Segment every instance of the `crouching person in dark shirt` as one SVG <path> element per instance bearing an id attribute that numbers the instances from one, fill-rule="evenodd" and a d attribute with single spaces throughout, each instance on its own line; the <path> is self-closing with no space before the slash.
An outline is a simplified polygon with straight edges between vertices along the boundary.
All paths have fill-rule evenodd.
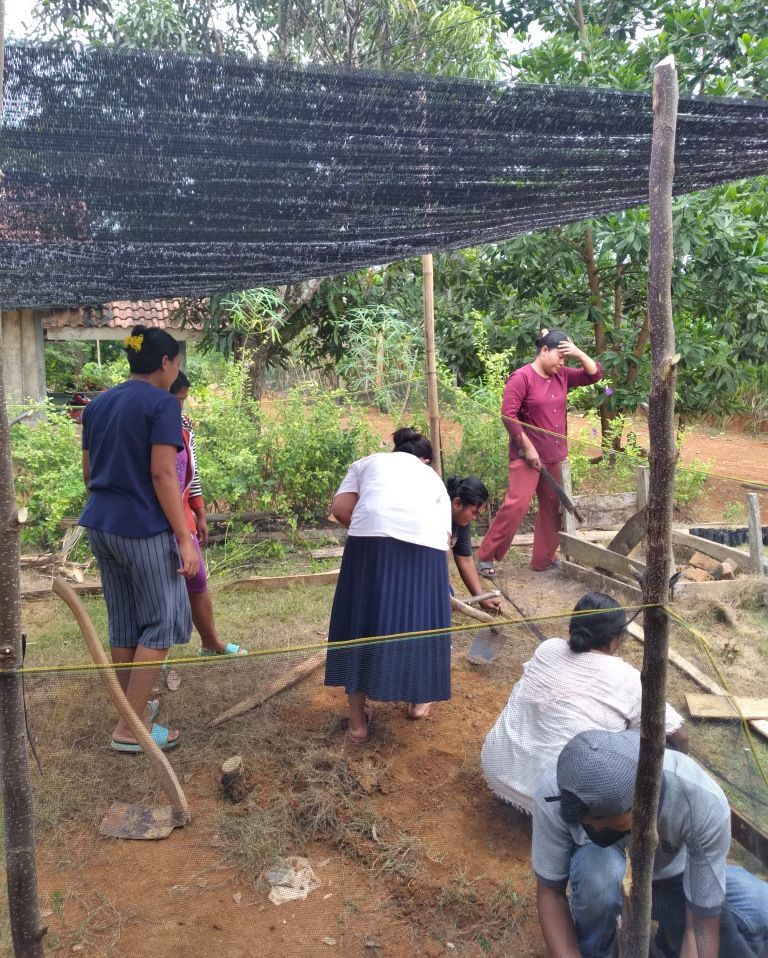
<path id="1" fill-rule="evenodd" d="M 486 506 L 489 494 L 487 489 L 480 479 L 473 476 L 463 478 L 456 476 L 449 476 L 445 482 L 451 501 L 452 520 L 451 549 L 455 563 L 464 584 L 472 596 L 480 595 L 487 591 L 482 585 L 473 556 L 472 543 L 472 523 Z M 480 607 L 494 614 L 500 611 L 500 599 L 490 598 L 479 603 Z"/>

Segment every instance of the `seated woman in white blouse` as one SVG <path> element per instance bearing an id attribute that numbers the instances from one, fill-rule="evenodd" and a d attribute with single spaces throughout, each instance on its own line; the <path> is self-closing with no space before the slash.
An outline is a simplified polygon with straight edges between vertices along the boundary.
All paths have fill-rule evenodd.
<path id="1" fill-rule="evenodd" d="M 533 793 L 543 773 L 555 765 L 562 748 L 578 733 L 590 729 L 617 731 L 640 728 L 641 680 L 639 671 L 618 657 L 627 617 L 614 598 L 603 593 L 589 592 L 577 602 L 569 627 L 569 639 L 552 638 L 543 642 L 524 666 L 522 676 L 513 688 L 507 704 L 485 740 L 481 755 L 483 772 L 489 786 L 499 797 L 525 811 L 531 811 Z M 667 703 L 666 728 L 668 746 L 687 753 L 688 736 L 682 717 Z"/>

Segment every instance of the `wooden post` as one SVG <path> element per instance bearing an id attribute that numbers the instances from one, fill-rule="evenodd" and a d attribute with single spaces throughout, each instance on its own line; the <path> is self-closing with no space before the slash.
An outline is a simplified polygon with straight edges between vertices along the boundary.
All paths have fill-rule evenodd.
<path id="1" fill-rule="evenodd" d="M 758 575 L 766 575 L 766 566 L 763 551 L 761 516 L 758 493 L 750 492 L 746 497 L 749 543 L 752 571 Z"/>
<path id="2" fill-rule="evenodd" d="M 432 444 L 434 455 L 432 466 L 442 476 L 442 464 L 440 434 L 440 426 L 434 326 L 433 256 L 425 253 L 422 257 L 423 271 L 424 329 L 425 343 L 425 360 L 428 400 L 430 440 Z"/>
<path id="3" fill-rule="evenodd" d="M 652 381 L 649 405 L 649 457 L 650 471 L 647 510 L 647 563 L 643 591 L 644 604 L 666 603 L 668 590 L 673 493 L 676 457 L 674 403 L 678 357 L 675 350 L 671 295 L 673 254 L 672 193 L 678 94 L 677 75 L 673 56 L 656 65 L 653 90 L 654 123 L 649 178 L 650 231 L 648 305 L 652 361 Z M 642 672 L 641 733 L 631 841 L 631 888 L 625 902 L 620 938 L 621 958 L 647 958 L 650 945 L 653 862 L 658 841 L 656 824 L 665 739 L 665 716 L 669 623 L 663 608 L 648 608 L 644 614 L 645 645 Z"/>
<path id="4" fill-rule="evenodd" d="M 644 466 L 638 466 L 636 470 L 637 506 L 638 510 L 647 506 L 648 502 L 649 479 L 648 468 Z"/>
<path id="5" fill-rule="evenodd" d="M 17 670 L 22 664 L 20 576 L 20 517 L 16 505 L 9 426 L 6 410 L 4 380 L 0 374 L 0 669 L 7 670 L 0 677 L 0 778 L 2 782 L 2 798 L 9 920 L 15 958 L 42 958 L 44 929 L 40 929 L 34 837 L 34 816 L 30 783 L 22 679 Z M 2 114 L 3 90 L 4 18 L 4 0 L 0 0 L 0 118 Z M 0 337 L 0 371 L 2 367 L 2 342 Z"/>

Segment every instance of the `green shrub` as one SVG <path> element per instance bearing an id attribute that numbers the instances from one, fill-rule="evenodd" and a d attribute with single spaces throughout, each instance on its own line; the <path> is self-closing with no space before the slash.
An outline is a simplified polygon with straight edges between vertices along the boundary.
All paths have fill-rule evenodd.
<path id="1" fill-rule="evenodd" d="M 264 415 L 258 404 L 248 399 L 236 400 L 211 390 L 196 390 L 196 398 L 202 399 L 203 406 L 191 409 L 197 441 L 201 480 L 206 501 L 220 511 L 272 510 L 284 516 L 295 516 L 302 520 L 322 519 L 327 515 L 333 495 L 351 462 L 378 449 L 377 442 L 364 422 L 360 409 L 344 402 L 345 393 L 321 391 L 318 387 L 292 389 L 284 399 L 277 400 L 274 414 Z"/>
<path id="2" fill-rule="evenodd" d="M 285 400 L 279 404 L 277 415 L 263 421 L 260 501 L 281 513 L 295 514 L 299 519 L 322 519 L 327 515 L 333 495 L 352 461 L 378 450 L 378 444 L 357 407 L 343 403 L 345 395 L 343 391 L 328 392 L 316 387 L 292 389 Z"/>
<path id="3" fill-rule="evenodd" d="M 446 412 L 460 424 L 462 431 L 461 445 L 457 451 L 446 453 L 443 465 L 443 475 L 478 476 L 489 490 L 489 508 L 495 513 L 504 498 L 508 477 L 508 434 L 500 416 L 501 388 L 488 387 L 472 388 L 468 394 L 458 389 L 443 390 L 449 394 L 444 401 Z"/>
<path id="4" fill-rule="evenodd" d="M 30 515 L 23 531 L 23 541 L 46 547 L 61 537 L 57 527 L 65 515 L 78 515 L 85 502 L 86 496 L 82 478 L 80 429 L 66 414 L 49 403 L 47 407 L 47 418 L 37 423 L 21 423 L 14 426 L 11 432 L 15 482 L 18 501 L 28 507 Z"/>

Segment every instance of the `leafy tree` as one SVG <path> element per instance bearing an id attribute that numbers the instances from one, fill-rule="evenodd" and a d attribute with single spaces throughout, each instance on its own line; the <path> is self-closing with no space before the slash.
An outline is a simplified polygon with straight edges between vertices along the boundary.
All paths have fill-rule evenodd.
<path id="1" fill-rule="evenodd" d="M 648 227 L 647 210 L 638 208 L 597 220 L 518 238 L 479 255 L 494 276 L 488 276 L 479 302 L 486 303 L 485 290 L 496 300 L 486 308 L 473 301 L 487 321 L 500 324 L 493 336 L 502 350 L 519 342 L 519 328 L 526 330 L 526 354 L 535 325 L 564 325 L 583 341 L 588 334 L 613 380 L 613 394 L 599 398 L 604 432 L 613 413 L 635 406 L 648 389 L 646 301 Z M 514 76 L 528 82 L 650 90 L 655 62 L 672 52 L 676 55 L 682 92 L 721 95 L 765 95 L 768 63 L 768 39 L 754 35 L 754 25 L 765 21 L 760 7 L 751 0 L 729 0 L 724 4 L 695 6 L 654 0 L 642 6 L 617 0 L 565 3 L 499 4 L 506 25 L 519 32 L 535 20 L 546 32 L 544 38 L 511 58 Z M 764 226 L 768 188 L 760 179 L 680 198 L 675 202 L 676 268 L 673 285 L 681 365 L 681 406 L 704 410 L 733 400 L 739 383 L 735 363 L 755 362 L 755 349 L 768 340 L 767 304 L 768 256 L 765 249 Z M 467 339 L 459 330 L 440 325 L 441 345 L 469 379 L 478 375 L 477 360 L 461 354 Z M 463 256 L 462 271 L 477 258 Z M 499 317 L 499 305 L 511 315 Z"/>

